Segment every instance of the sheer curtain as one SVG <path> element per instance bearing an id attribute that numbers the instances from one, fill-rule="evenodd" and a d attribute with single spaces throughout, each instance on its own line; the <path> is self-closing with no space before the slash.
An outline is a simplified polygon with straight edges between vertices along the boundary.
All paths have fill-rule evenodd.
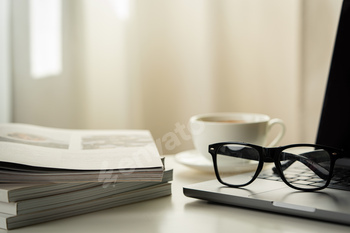
<path id="1" fill-rule="evenodd" d="M 9 50 L 10 44 L 10 16 L 9 12 L 10 6 L 9 0 L 1 0 L 0 3 L 0 52 L 1 50 L 0 57 L 0 123 L 5 123 L 10 122 L 11 118 L 11 84 L 10 79 L 11 69 L 11 65 L 10 48 Z"/>
<path id="2" fill-rule="evenodd" d="M 313 142 L 315 137 L 339 13 L 341 0 L 173 0 L 63 0 L 63 76 L 54 79 L 32 81 L 32 86 L 43 85 L 34 94 L 48 104 L 42 105 L 37 101 L 30 104 L 27 97 L 17 98 L 28 86 L 15 93 L 14 119 L 21 122 L 82 128 L 145 128 L 151 131 L 162 154 L 174 153 L 193 148 L 187 120 L 193 115 L 206 112 L 252 112 L 263 113 L 283 119 L 287 126 L 287 133 L 282 143 Z M 15 64 L 30 56 L 26 56 L 23 42 L 13 58 Z M 27 79 L 26 70 L 14 67 L 15 76 L 24 76 L 15 85 L 23 85 Z M 60 80 L 65 83 L 51 86 Z M 26 30 L 17 30 L 21 36 Z M 39 106 L 49 106 L 50 114 L 47 109 Z M 16 41 L 27 37 L 20 36 Z M 50 84 L 53 91 L 47 90 Z M 16 0 L 18 4 L 26 1 Z M 22 99 L 24 104 L 17 103 Z M 59 102 L 60 108 L 54 105 Z M 65 87 L 69 93 L 63 91 Z"/>
<path id="3" fill-rule="evenodd" d="M 77 22 L 79 55 L 77 76 L 80 80 L 82 128 L 146 128 L 151 130 L 162 153 L 172 153 L 192 147 L 187 124 L 189 118 L 194 114 L 219 111 L 236 111 L 264 113 L 285 120 L 287 127 L 287 135 L 282 143 L 303 142 L 313 142 L 316 132 L 328 70 L 331 52 L 341 2 L 325 0 L 309 1 L 281 0 L 221 0 L 217 1 L 205 0 L 146 0 L 97 0 L 95 1 L 79 1 Z"/>

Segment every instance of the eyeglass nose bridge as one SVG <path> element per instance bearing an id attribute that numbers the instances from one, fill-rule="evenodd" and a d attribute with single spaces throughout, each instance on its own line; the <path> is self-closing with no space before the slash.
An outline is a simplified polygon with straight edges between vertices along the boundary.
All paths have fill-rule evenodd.
<path id="1" fill-rule="evenodd" d="M 275 148 L 263 148 L 262 152 L 263 154 L 264 162 L 274 162 L 275 160 L 276 155 L 275 155 L 277 151 L 276 152 Z"/>

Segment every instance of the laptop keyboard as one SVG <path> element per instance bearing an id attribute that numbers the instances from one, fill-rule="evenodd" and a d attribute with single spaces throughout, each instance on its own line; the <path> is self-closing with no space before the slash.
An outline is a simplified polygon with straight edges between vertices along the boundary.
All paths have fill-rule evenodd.
<path id="1" fill-rule="evenodd" d="M 336 169 L 335 167 L 334 174 L 334 175 L 328 187 L 329 188 L 344 190 L 350 191 L 350 170 L 346 169 Z M 316 175 L 314 176 L 309 173 L 298 170 L 298 174 L 299 176 L 297 180 L 294 182 L 302 182 L 303 184 L 313 186 L 314 181 L 313 181 Z M 258 178 L 270 180 L 283 182 L 282 180 L 277 173 L 274 173 L 272 169 L 267 169 L 263 171 L 262 171 L 259 176 Z"/>

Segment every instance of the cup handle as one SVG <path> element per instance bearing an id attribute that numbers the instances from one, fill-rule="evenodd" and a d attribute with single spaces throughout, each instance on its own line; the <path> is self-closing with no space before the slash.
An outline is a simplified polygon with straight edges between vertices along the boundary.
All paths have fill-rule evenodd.
<path id="1" fill-rule="evenodd" d="M 279 133 L 268 146 L 269 147 L 271 147 L 275 146 L 280 142 L 284 135 L 286 130 L 286 127 L 284 123 L 281 119 L 276 118 L 269 120 L 267 127 L 267 134 L 269 133 L 273 126 L 277 124 L 281 126 L 281 131 Z"/>

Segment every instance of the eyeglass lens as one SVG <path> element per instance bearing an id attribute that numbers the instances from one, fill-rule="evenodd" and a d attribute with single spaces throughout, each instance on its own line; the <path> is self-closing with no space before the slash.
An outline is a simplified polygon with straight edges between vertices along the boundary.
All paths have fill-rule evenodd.
<path id="1" fill-rule="evenodd" d="M 310 146 L 306 147 L 294 147 L 283 150 L 279 155 L 278 159 L 282 173 L 288 183 L 292 186 L 301 189 L 313 189 L 323 187 L 325 186 L 330 175 L 331 156 L 327 151 Z M 219 176 L 222 181 L 227 184 L 238 186 L 247 184 L 252 180 L 253 176 L 234 176 L 233 171 L 238 171 L 243 170 L 249 163 L 249 168 L 256 171 L 261 159 L 260 153 L 254 148 L 246 145 L 234 144 L 226 144 L 217 149 L 216 164 Z"/>
<path id="2" fill-rule="evenodd" d="M 250 182 L 252 178 L 251 176 L 233 176 L 233 171 L 240 172 L 246 168 L 248 163 L 251 170 L 257 170 L 260 158 L 259 152 L 255 149 L 249 146 L 242 145 L 236 144 L 227 144 L 222 146 L 218 149 L 216 162 L 219 176 L 223 182 L 232 185 L 243 185 Z"/>
<path id="3" fill-rule="evenodd" d="M 330 173 L 331 156 L 327 151 L 310 146 L 311 147 L 295 147 L 286 149 L 280 153 L 279 158 L 280 163 L 283 174 L 288 183 L 294 187 L 304 189 L 312 189 L 324 187 L 329 179 Z"/>

